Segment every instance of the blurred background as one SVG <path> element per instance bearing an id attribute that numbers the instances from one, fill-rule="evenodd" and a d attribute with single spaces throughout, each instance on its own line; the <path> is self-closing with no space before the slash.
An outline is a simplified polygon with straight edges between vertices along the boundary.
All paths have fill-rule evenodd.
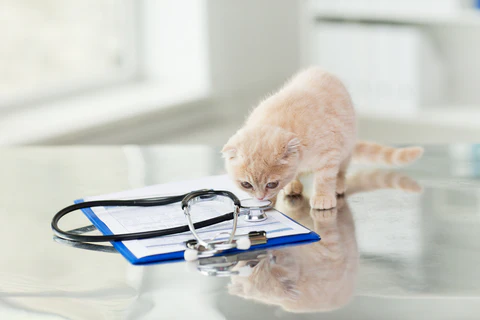
<path id="1" fill-rule="evenodd" d="M 476 0 L 242 0 L 1 0 L 0 8 L 0 145 L 123 144 L 172 143 L 221 145 L 241 126 L 250 109 L 300 69 L 312 65 L 319 65 L 339 76 L 350 90 L 358 112 L 360 138 L 393 143 L 479 142 L 480 135 L 480 1 Z"/>

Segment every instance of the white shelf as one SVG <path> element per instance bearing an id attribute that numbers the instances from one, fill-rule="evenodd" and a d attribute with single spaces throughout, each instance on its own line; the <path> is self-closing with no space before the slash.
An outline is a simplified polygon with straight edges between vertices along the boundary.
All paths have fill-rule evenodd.
<path id="1" fill-rule="evenodd" d="M 437 107 L 429 107 L 415 113 L 402 115 L 400 114 L 381 114 L 374 112 L 362 112 L 361 110 L 357 110 L 359 119 L 380 120 L 384 120 L 389 122 L 406 123 L 417 125 L 431 125 L 441 127 L 450 128 L 448 127 L 456 128 L 480 130 L 480 106 L 473 106 L 469 107 L 463 106 L 441 106 Z"/>
<path id="2" fill-rule="evenodd" d="M 56 101 L 8 114 L 2 114 L 0 118 L 0 145 L 33 144 L 75 133 L 89 130 L 96 127 L 101 127 L 140 116 L 162 111 L 171 110 L 176 107 L 208 98 L 210 94 L 208 89 L 183 83 L 175 83 L 163 84 L 152 81 L 127 84 L 121 87 L 116 87 L 89 95 L 72 97 L 68 99 Z"/>
<path id="3" fill-rule="evenodd" d="M 415 145 L 420 144 L 459 143 L 478 143 L 480 140 L 480 109 L 476 110 L 454 109 L 457 107 L 451 106 L 452 110 L 445 110 L 438 108 L 435 110 L 423 110 L 414 114 L 406 115 L 398 115 L 392 112 L 391 115 L 382 115 L 373 113 L 358 112 L 359 138 L 362 140 L 370 140 L 389 144 L 394 143 Z"/>
<path id="4" fill-rule="evenodd" d="M 402 11 L 364 10 L 350 10 L 343 8 L 338 10 L 332 9 L 322 9 L 314 8 L 314 17 L 321 19 L 340 19 L 356 21 L 357 20 L 364 20 L 378 22 L 390 22 L 428 25 L 443 24 L 465 26 L 480 26 L 480 10 L 471 9 L 457 10 L 450 13 L 414 12 L 408 11 L 402 12 Z"/>

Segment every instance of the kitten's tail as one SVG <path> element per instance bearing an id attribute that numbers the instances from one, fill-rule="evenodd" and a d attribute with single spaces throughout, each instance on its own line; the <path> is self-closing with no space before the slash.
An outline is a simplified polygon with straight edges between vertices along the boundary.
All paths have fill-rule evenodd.
<path id="1" fill-rule="evenodd" d="M 381 145 L 376 143 L 359 141 L 356 145 L 353 154 L 353 159 L 356 161 L 374 163 L 380 163 L 388 165 L 403 165 L 411 163 L 420 158 L 424 151 L 422 147 L 417 147 L 395 148 Z"/>

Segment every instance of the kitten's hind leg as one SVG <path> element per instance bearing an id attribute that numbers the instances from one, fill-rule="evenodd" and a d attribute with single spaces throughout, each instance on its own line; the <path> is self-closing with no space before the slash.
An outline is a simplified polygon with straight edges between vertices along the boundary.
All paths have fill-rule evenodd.
<path id="1" fill-rule="evenodd" d="M 301 195 L 303 191 L 303 187 L 302 183 L 297 179 L 299 178 L 296 178 L 289 183 L 283 188 L 285 195 L 289 196 L 292 195 Z"/>
<path id="2" fill-rule="evenodd" d="M 340 164 L 339 171 L 337 175 L 336 186 L 336 194 L 338 195 L 342 195 L 345 193 L 346 189 L 346 174 L 351 158 L 351 156 L 349 156 Z"/>
<path id="3" fill-rule="evenodd" d="M 336 188 L 337 176 L 339 172 L 339 167 L 340 167 L 338 159 L 332 158 L 321 168 L 315 170 L 314 177 L 314 193 L 310 200 L 310 204 L 313 209 L 330 209 L 336 206 Z"/>

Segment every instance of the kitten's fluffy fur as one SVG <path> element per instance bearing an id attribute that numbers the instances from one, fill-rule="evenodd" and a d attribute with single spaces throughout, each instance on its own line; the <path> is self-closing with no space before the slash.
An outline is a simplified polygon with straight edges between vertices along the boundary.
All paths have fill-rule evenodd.
<path id="1" fill-rule="evenodd" d="M 234 276 L 229 287 L 229 293 L 268 304 L 283 306 L 285 310 L 293 312 L 310 312 L 327 311 L 339 308 L 348 303 L 353 295 L 358 269 L 358 253 L 353 219 L 346 198 L 339 198 L 337 207 L 329 210 L 314 210 L 310 208 L 308 198 L 299 195 L 295 196 L 286 196 L 281 192 L 277 200 L 276 208 L 287 214 L 294 219 L 321 235 L 322 240 L 312 244 L 275 250 L 271 250 L 266 258 L 262 260 L 254 267 L 249 277 Z M 379 189 L 398 189 L 415 193 L 421 192 L 422 188 L 413 180 L 406 176 L 395 172 L 375 171 L 373 172 L 361 172 L 348 180 L 348 190 L 346 196 L 359 192 L 364 192 Z"/>
<path id="2" fill-rule="evenodd" d="M 272 199 L 283 188 L 287 194 L 300 194 L 303 187 L 296 177 L 301 172 L 314 172 L 314 193 L 310 200 L 311 207 L 318 209 L 328 209 L 336 206 L 336 194 L 343 194 L 345 190 L 345 174 L 352 155 L 370 161 L 383 162 L 389 164 L 403 164 L 411 162 L 420 156 L 424 150 L 418 147 L 397 149 L 364 142 L 356 143 L 356 123 L 355 114 L 349 93 L 339 79 L 317 67 L 313 67 L 299 73 L 280 90 L 263 101 L 253 111 L 243 127 L 227 142 L 222 151 L 226 160 L 226 169 L 230 176 L 240 187 L 259 199 Z"/>

